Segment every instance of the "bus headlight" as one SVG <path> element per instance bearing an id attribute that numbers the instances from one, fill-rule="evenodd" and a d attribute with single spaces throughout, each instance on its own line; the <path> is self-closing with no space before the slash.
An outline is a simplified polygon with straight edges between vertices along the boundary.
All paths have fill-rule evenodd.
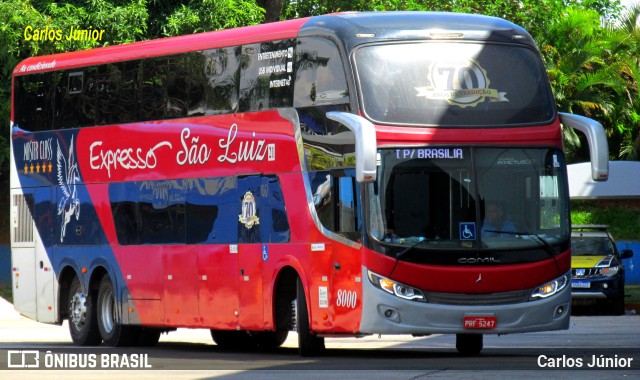
<path id="1" fill-rule="evenodd" d="M 564 289 L 567 285 L 569 281 L 567 275 L 564 275 L 554 280 L 544 284 L 533 291 L 531 297 L 532 300 L 539 299 L 543 299 L 554 295 L 558 293 Z"/>
<path id="2" fill-rule="evenodd" d="M 398 297 L 403 299 L 420 302 L 427 302 L 426 298 L 420 290 L 403 284 L 387 278 L 376 274 L 368 270 L 368 277 L 370 281 L 374 286 Z"/>

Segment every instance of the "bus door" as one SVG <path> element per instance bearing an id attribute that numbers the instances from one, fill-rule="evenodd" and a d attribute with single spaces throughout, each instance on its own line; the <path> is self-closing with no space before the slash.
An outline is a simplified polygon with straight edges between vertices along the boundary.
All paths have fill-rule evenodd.
<path id="1" fill-rule="evenodd" d="M 359 245 L 361 241 L 361 225 L 359 213 L 359 186 L 355 179 L 355 174 L 353 170 L 332 170 L 331 175 L 332 184 L 331 197 L 331 207 L 334 211 L 332 222 L 325 225 L 340 237 L 338 241 L 332 244 L 333 274 L 331 280 L 331 301 L 334 312 L 334 325 L 345 332 L 352 332 L 357 331 L 360 318 L 359 311 L 361 303 L 361 288 L 362 274 Z"/>
<path id="2" fill-rule="evenodd" d="M 239 325 L 242 330 L 259 330 L 264 328 L 262 286 L 262 262 L 268 259 L 268 244 L 261 244 L 263 227 L 260 222 L 266 210 L 265 204 L 267 190 L 259 176 L 249 176 L 238 179 L 238 189 L 242 195 L 239 210 L 237 228 L 239 245 L 238 250 L 239 284 L 238 290 L 239 304 Z"/>
<path id="3" fill-rule="evenodd" d="M 50 238 L 50 236 L 40 236 L 35 227 L 35 220 L 41 220 L 40 226 L 48 226 L 41 233 L 50 235 L 53 220 L 46 220 L 51 218 L 51 189 L 46 187 L 25 189 L 11 192 L 12 278 L 14 306 L 21 314 L 38 321 L 51 323 L 56 322 L 54 272 L 42 239 Z"/>
<path id="4" fill-rule="evenodd" d="M 238 255 L 240 280 L 238 289 L 239 303 L 239 317 L 238 322 L 241 329 L 246 330 L 260 330 L 264 328 L 264 316 L 262 290 L 262 268 L 263 254 L 268 255 L 268 244 L 246 244 L 240 245 Z"/>

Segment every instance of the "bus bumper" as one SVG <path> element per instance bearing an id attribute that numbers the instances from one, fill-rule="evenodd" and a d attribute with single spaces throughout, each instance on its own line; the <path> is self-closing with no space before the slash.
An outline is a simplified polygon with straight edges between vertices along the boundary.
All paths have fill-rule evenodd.
<path id="1" fill-rule="evenodd" d="M 545 299 L 511 304 L 491 305 L 456 305 L 434 304 L 404 300 L 377 288 L 368 280 L 367 276 L 363 276 L 363 308 L 360 332 L 370 334 L 430 334 L 437 333 L 454 334 L 465 333 L 502 334 L 557 330 L 569 329 L 571 298 L 571 286 L 567 286 L 560 293 Z M 495 327 L 488 329 L 477 328 L 469 329 L 464 326 L 465 317 L 481 317 L 484 316 L 495 317 Z"/>

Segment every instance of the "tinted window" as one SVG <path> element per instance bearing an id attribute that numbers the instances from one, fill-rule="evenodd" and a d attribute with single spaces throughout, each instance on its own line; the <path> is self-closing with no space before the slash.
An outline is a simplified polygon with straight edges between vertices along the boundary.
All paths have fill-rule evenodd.
<path id="1" fill-rule="evenodd" d="M 32 131 L 38 131 L 50 129 L 53 115 L 53 104 L 56 87 L 53 80 L 53 73 L 42 73 L 26 76 L 21 76 L 15 77 L 15 91 L 14 102 L 15 118 L 14 122 L 21 128 Z"/>
<path id="2" fill-rule="evenodd" d="M 295 66 L 296 71 L 294 107 L 302 107 L 331 104 L 340 104 L 349 102 L 347 83 L 344 72 L 343 63 L 336 45 L 327 38 L 302 38 L 297 49 Z"/>
<path id="3" fill-rule="evenodd" d="M 207 78 L 208 85 L 205 90 L 205 108 L 204 112 L 208 115 L 229 113 L 238 111 L 238 91 L 240 71 L 239 66 L 240 57 L 242 49 L 238 46 L 233 48 L 213 49 L 204 52 L 204 72 Z"/>
<path id="4" fill-rule="evenodd" d="M 127 123 L 139 121 L 140 117 L 139 110 L 139 99 L 138 95 L 139 83 L 139 71 L 141 67 L 141 61 L 132 61 L 106 65 L 99 67 L 97 77 L 97 88 L 96 92 L 97 98 L 97 107 L 98 109 L 96 125 Z"/>
<path id="5" fill-rule="evenodd" d="M 280 182 L 276 176 L 247 176 L 200 179 L 188 179 L 176 181 L 150 181 L 110 184 L 109 190 L 112 212 L 118 241 L 121 245 L 186 243 L 201 244 L 274 243 L 289 242 L 290 232 Z"/>
<path id="6" fill-rule="evenodd" d="M 554 103 L 544 68 L 537 52 L 526 47 L 510 45 L 432 42 L 428 43 L 373 45 L 358 49 L 355 54 L 358 79 L 366 115 L 373 120 L 386 123 L 445 126 L 492 126 L 541 123 L 551 121 L 554 114 Z"/>
<path id="7" fill-rule="evenodd" d="M 166 89 L 169 66 L 167 57 L 160 57 L 158 58 L 151 58 L 144 61 L 142 75 L 140 91 L 140 112 L 142 120 L 160 120 L 165 118 L 165 113 L 167 101 L 167 94 Z"/>
<path id="8" fill-rule="evenodd" d="M 289 107 L 293 104 L 294 40 L 286 40 L 217 49 L 86 67 L 76 70 L 34 74 L 15 77 L 15 122 L 21 127 L 32 131 L 103 125 L 252 111 L 282 107 Z"/>
<path id="9" fill-rule="evenodd" d="M 59 129 L 75 128 L 79 127 L 83 124 L 84 114 L 83 106 L 84 106 L 83 92 L 84 88 L 84 71 L 67 71 L 54 73 L 55 81 L 57 82 L 55 100 L 54 128 Z"/>
<path id="10" fill-rule="evenodd" d="M 112 212 L 118 240 L 121 245 L 138 244 L 177 244 L 185 242 L 185 204 L 184 185 L 183 181 L 147 181 L 111 184 L 109 188 Z"/>
<path id="11" fill-rule="evenodd" d="M 293 102 L 293 81 L 295 73 L 293 72 L 294 44 L 293 39 L 276 42 L 267 42 L 242 46 L 240 85 L 240 111 L 255 111 L 279 107 L 290 107 Z"/>
<path id="12" fill-rule="evenodd" d="M 360 224 L 358 217 L 358 206 L 357 202 L 359 188 L 353 176 L 353 170 L 339 170 L 334 172 L 326 171 L 310 172 L 309 175 L 310 182 L 313 193 L 313 202 L 319 219 L 322 225 L 329 230 L 355 241 L 359 240 L 360 236 L 359 232 Z"/>

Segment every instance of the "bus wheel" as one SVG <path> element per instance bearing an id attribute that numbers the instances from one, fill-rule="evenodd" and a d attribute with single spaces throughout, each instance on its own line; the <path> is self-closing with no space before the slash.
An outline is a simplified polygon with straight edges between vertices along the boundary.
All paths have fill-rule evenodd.
<path id="1" fill-rule="evenodd" d="M 483 334 L 456 334 L 456 347 L 459 353 L 463 355 L 475 355 L 479 354 L 482 350 L 483 346 Z"/>
<path id="2" fill-rule="evenodd" d="M 127 346 L 131 344 L 133 339 L 137 338 L 137 334 L 135 334 L 135 327 L 131 326 L 124 326 L 118 321 L 116 299 L 114 288 L 110 280 L 108 275 L 104 275 L 100 283 L 98 292 L 97 313 L 98 326 L 101 337 L 106 344 L 114 347 Z"/>
<path id="3" fill-rule="evenodd" d="M 278 330 L 276 331 L 266 331 L 253 333 L 251 336 L 260 349 L 266 351 L 275 349 L 281 346 L 285 341 L 288 335 L 288 330 Z"/>
<path id="4" fill-rule="evenodd" d="M 74 344 L 82 346 L 91 346 L 100 344 L 102 340 L 99 332 L 96 318 L 95 293 L 88 295 L 84 294 L 78 278 L 76 276 L 71 283 L 69 291 L 68 303 L 69 327 L 71 337 Z"/>
<path id="5" fill-rule="evenodd" d="M 302 356 L 317 356 L 322 354 L 325 348 L 324 342 L 324 338 L 319 337 L 311 333 L 310 328 L 310 324 L 305 293 L 301 280 L 298 277 L 296 290 L 295 315 L 295 324 L 297 329 L 299 353 Z"/>

